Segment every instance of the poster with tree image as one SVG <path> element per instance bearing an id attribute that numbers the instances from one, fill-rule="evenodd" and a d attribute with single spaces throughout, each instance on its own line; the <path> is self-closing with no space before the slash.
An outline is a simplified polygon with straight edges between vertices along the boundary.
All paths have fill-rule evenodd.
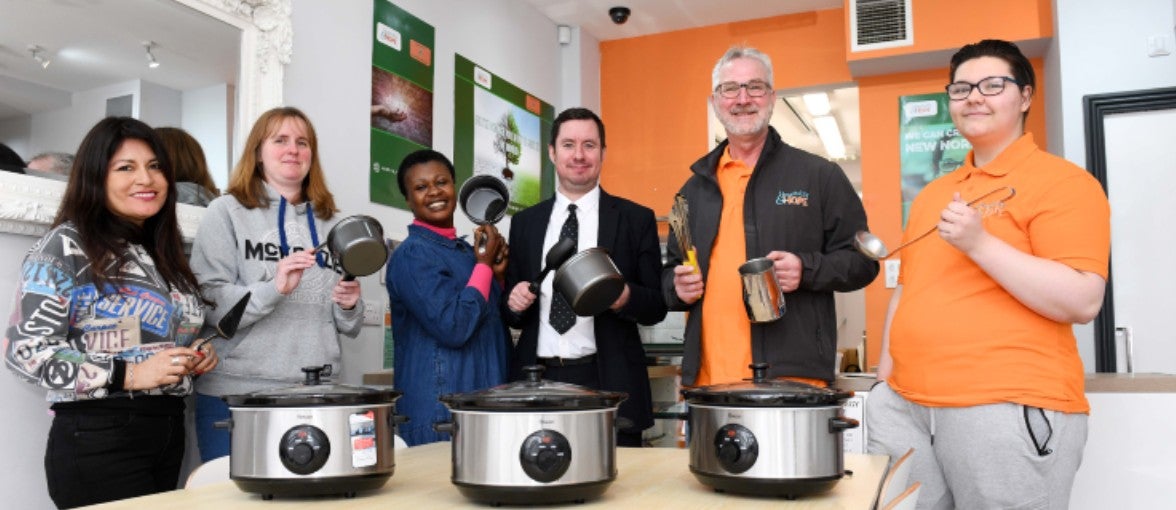
<path id="1" fill-rule="evenodd" d="M 455 55 L 455 106 L 454 161 L 459 185 L 474 175 L 489 175 L 501 180 L 509 192 L 510 198 L 506 213 L 513 214 L 552 195 L 554 168 L 546 153 L 550 128 L 554 117 L 554 108 L 549 104 L 463 57 Z"/>

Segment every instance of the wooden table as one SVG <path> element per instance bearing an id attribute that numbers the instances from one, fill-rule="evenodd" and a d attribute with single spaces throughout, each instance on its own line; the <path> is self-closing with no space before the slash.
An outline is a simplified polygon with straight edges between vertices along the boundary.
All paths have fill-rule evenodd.
<path id="1" fill-rule="evenodd" d="M 689 470 L 688 450 L 673 448 L 617 448 L 618 476 L 601 498 L 579 505 L 567 503 L 566 508 L 577 510 L 582 508 L 693 509 L 732 509 L 747 510 L 760 508 L 833 509 L 866 510 L 872 508 L 888 463 L 886 456 L 846 454 L 845 466 L 854 473 L 844 478 L 829 493 L 790 501 L 773 498 L 758 498 L 716 493 L 696 480 Z M 188 490 L 180 490 L 94 506 L 93 509 L 218 509 L 350 509 L 403 508 L 413 510 L 437 508 L 491 508 L 465 499 L 451 483 L 450 443 L 435 443 L 396 451 L 396 470 L 387 484 L 378 491 L 362 493 L 351 500 L 339 497 L 293 498 L 276 497 L 268 502 L 259 496 L 240 491 L 231 481 Z"/>

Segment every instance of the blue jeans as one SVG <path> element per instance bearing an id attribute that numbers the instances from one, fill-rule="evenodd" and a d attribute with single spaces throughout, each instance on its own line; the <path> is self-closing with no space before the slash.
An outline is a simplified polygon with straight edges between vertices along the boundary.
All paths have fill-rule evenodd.
<path id="1" fill-rule="evenodd" d="M 230 455 L 230 433 L 228 429 L 215 428 L 213 423 L 230 419 L 229 406 L 219 397 L 196 393 L 196 408 L 195 423 L 201 463 L 220 457 Z"/>

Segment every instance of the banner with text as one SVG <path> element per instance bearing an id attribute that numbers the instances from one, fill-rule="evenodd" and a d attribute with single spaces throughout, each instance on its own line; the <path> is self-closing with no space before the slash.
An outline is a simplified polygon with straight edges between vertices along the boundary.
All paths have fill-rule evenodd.
<path id="1" fill-rule="evenodd" d="M 491 175 L 501 180 L 509 191 L 511 199 L 506 213 L 513 214 L 552 195 L 554 166 L 547 156 L 548 136 L 554 117 L 554 107 L 459 55 L 455 56 L 455 106 L 454 159 L 459 185 L 473 175 Z"/>
<path id="2" fill-rule="evenodd" d="M 370 129 L 371 143 L 370 201 L 407 210 L 407 204 L 397 187 L 396 172 L 400 162 L 406 155 L 416 150 L 432 147 L 434 69 L 432 65 L 434 42 L 434 28 L 386 0 L 376 0 L 374 6 L 371 99 Z"/>
<path id="3" fill-rule="evenodd" d="M 948 99 L 945 93 L 936 93 L 899 97 L 900 120 L 900 147 L 902 207 L 902 226 L 906 227 L 910 205 L 916 195 L 932 180 L 961 166 L 972 145 L 955 128 L 948 110 Z"/>

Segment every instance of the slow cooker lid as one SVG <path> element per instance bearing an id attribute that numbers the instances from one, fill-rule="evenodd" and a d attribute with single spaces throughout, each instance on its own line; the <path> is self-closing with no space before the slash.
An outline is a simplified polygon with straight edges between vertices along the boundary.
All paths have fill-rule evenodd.
<path id="1" fill-rule="evenodd" d="M 682 389 L 682 394 L 690 404 L 710 404 L 747 407 L 816 407 L 836 405 L 853 396 L 852 392 L 819 387 L 795 381 L 770 379 L 766 376 L 767 364 L 758 363 L 750 365 L 753 371 L 753 379 L 732 383 L 719 384 L 695 388 Z"/>
<path id="2" fill-rule="evenodd" d="M 302 369 L 306 378 L 302 384 L 293 386 L 258 391 L 245 394 L 224 396 L 223 398 L 230 406 L 247 407 L 296 407 L 338 405 L 361 405 L 390 404 L 400 397 L 401 393 L 386 387 L 355 386 L 340 384 L 321 384 L 321 377 L 331 373 L 330 364 L 319 367 L 306 367 Z"/>
<path id="3" fill-rule="evenodd" d="M 627 393 L 619 392 L 599 391 L 577 385 L 540 379 L 544 368 L 538 365 L 521 368 L 527 379 L 473 392 L 441 395 L 440 400 L 453 410 L 486 410 L 510 412 L 515 411 L 522 412 L 540 410 L 585 410 L 615 407 L 627 397 Z"/>

